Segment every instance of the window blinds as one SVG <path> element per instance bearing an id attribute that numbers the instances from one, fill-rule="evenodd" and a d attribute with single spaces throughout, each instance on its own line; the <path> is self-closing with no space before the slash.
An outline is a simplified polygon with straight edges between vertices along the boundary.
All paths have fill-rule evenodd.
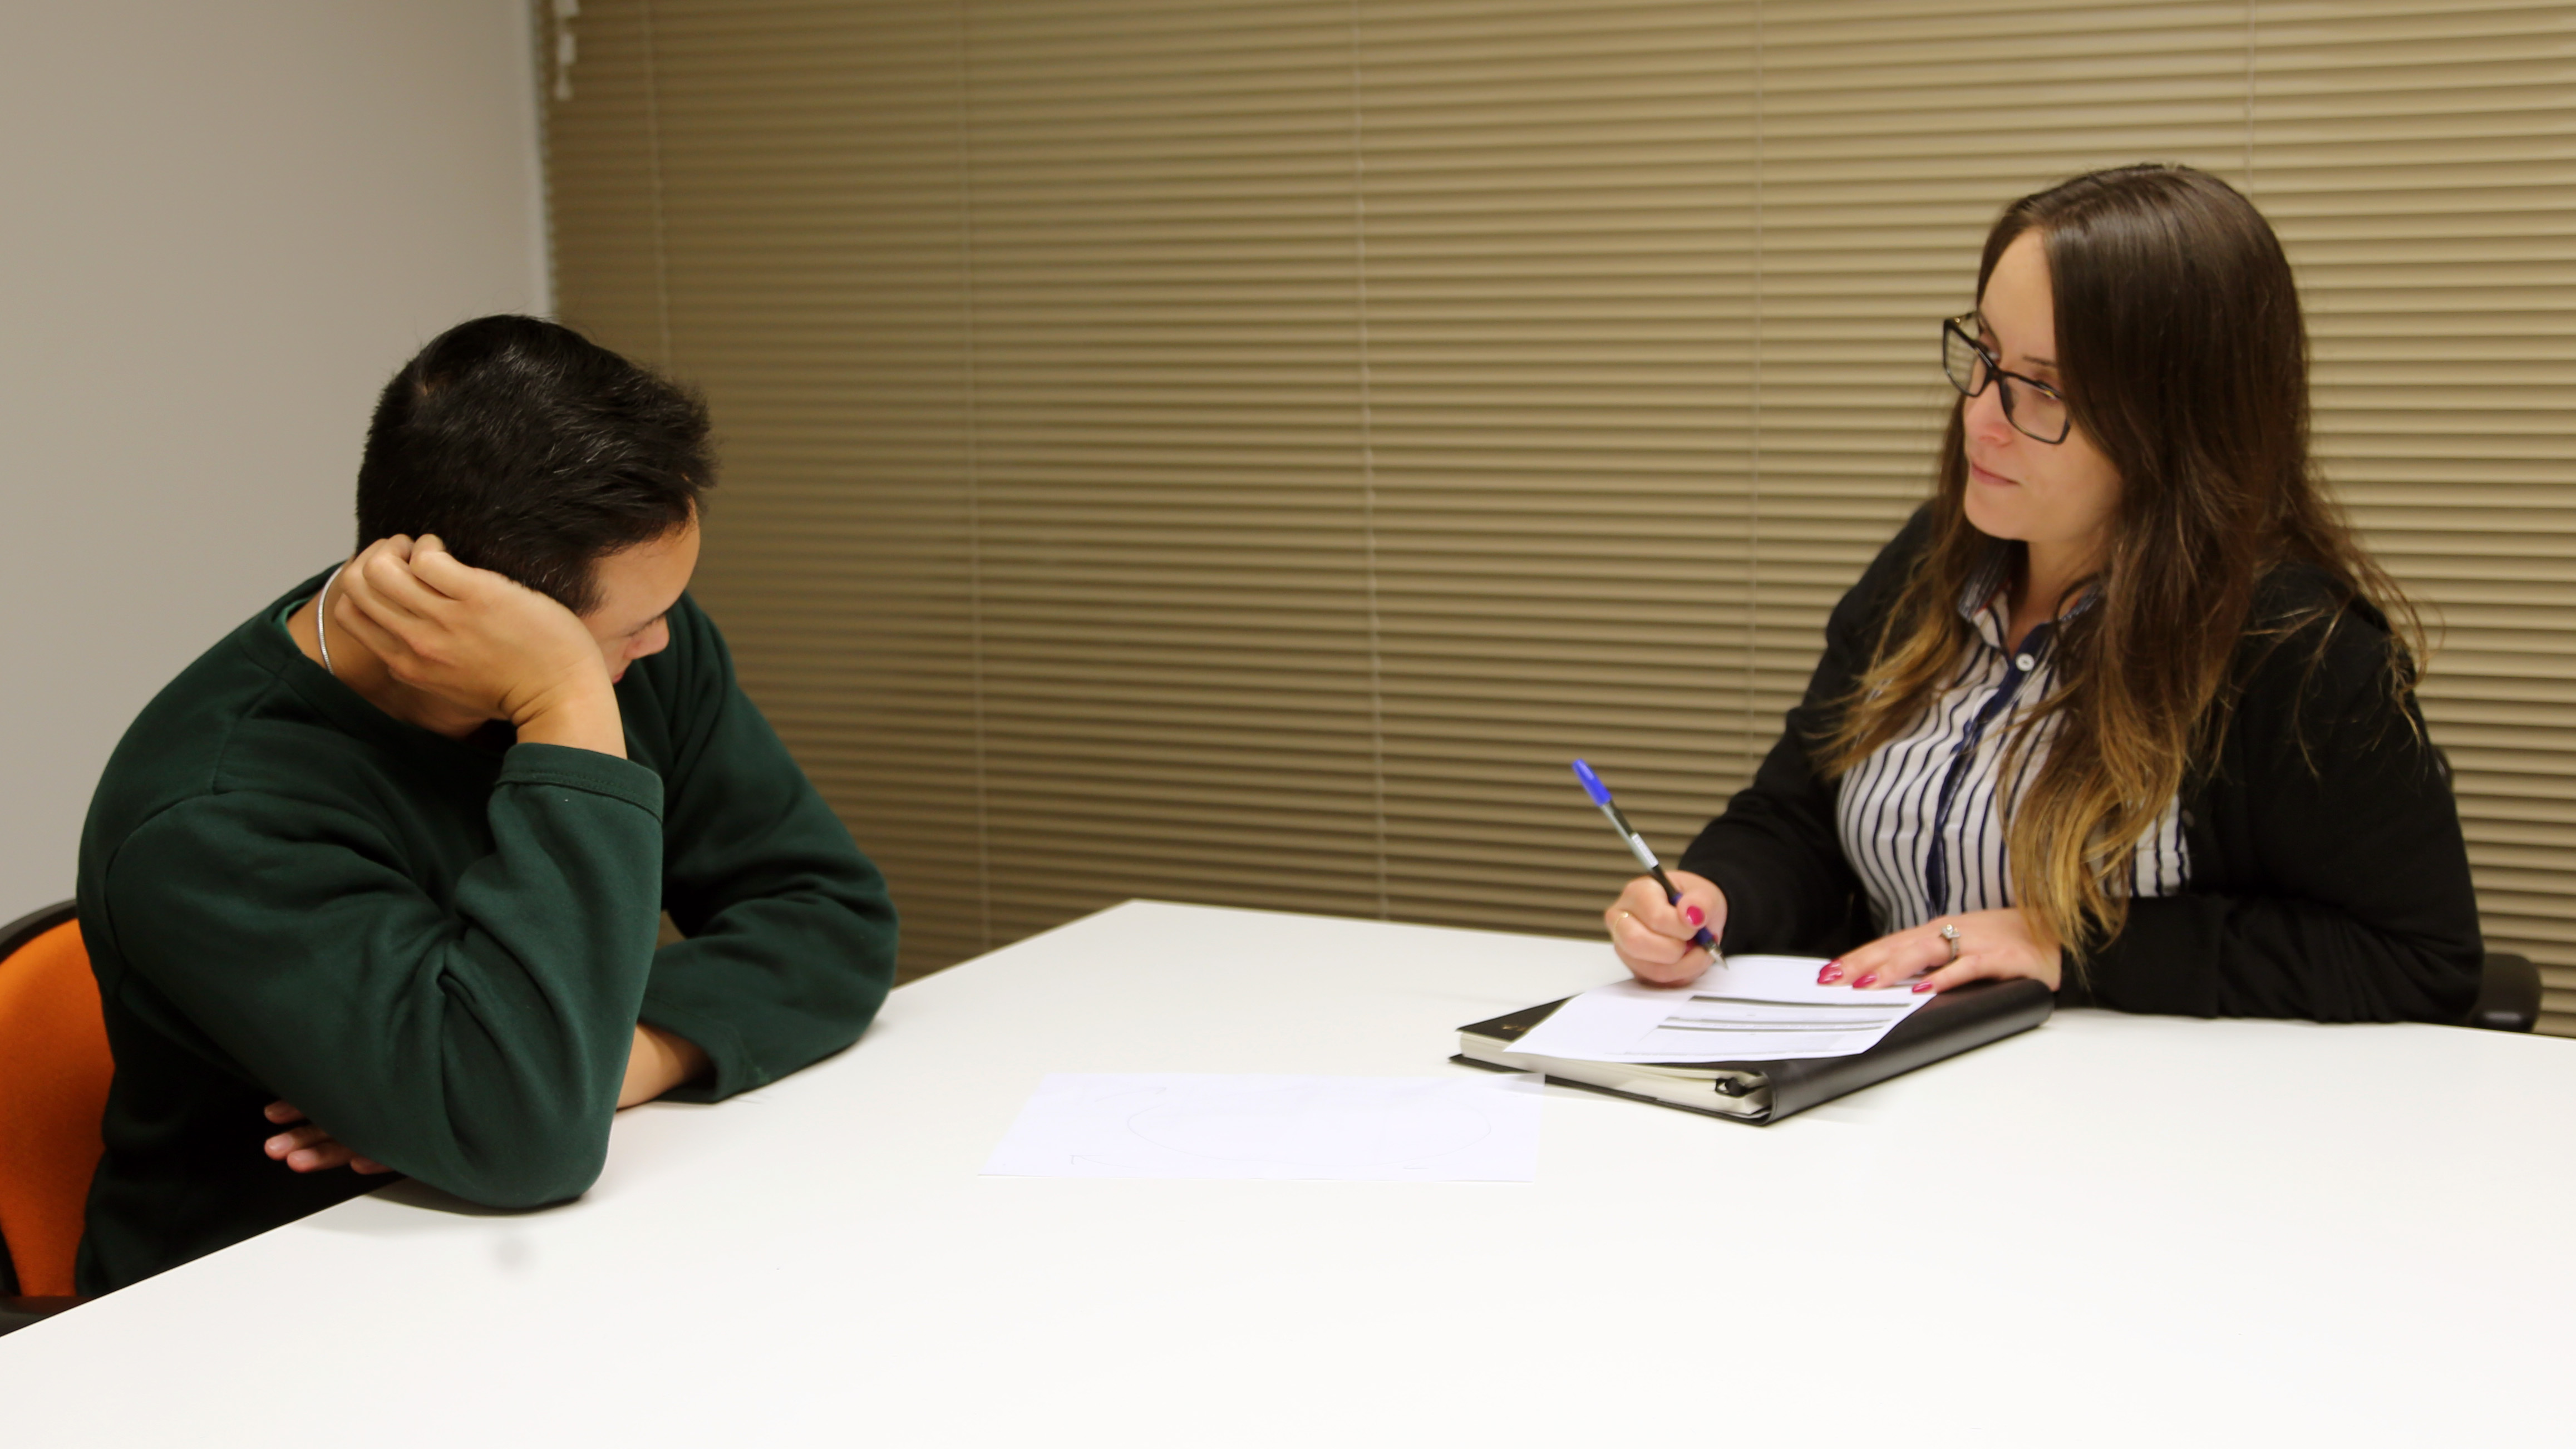
<path id="1" fill-rule="evenodd" d="M 2432 733 L 2451 756 L 2490 946 L 2522 950 L 2544 963 L 2548 1031 L 2576 1032 L 2576 800 L 2576 402 L 2576 6 L 2370 3 L 2261 5 L 2254 54 L 2254 188 L 2298 266 L 2316 345 L 2317 440 L 2328 474 L 2386 565 L 2446 626 L 2422 688 Z"/>
<path id="2" fill-rule="evenodd" d="M 1674 853 L 1750 772 L 1812 664 L 1825 611 L 1924 491 L 1944 406 L 1935 325 L 1968 304 L 1979 239 L 2006 200 L 2082 169 L 2141 159 L 2187 161 L 2247 186 L 2292 250 L 2316 334 L 2320 451 L 2372 544 L 2448 629 L 2424 691 L 2436 736 L 2454 757 L 2490 934 L 2548 964 L 2554 1013 L 2576 1013 L 2576 638 L 2576 362 L 2576 5 L 1911 3 L 1879 0 L 1752 4 L 1026 0 L 889 4 L 596 0 L 538 24 L 577 43 L 548 110 L 559 297 L 566 318 L 707 388 L 726 454 L 699 591 L 729 632 L 747 686 L 896 887 L 915 973 L 1134 894 L 1582 933 L 1627 871 L 1564 768 L 1588 754 L 1650 837 Z"/>

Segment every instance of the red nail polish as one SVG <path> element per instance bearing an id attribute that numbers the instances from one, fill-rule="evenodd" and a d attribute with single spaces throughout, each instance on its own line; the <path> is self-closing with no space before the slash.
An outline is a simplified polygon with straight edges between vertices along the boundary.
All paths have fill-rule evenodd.
<path id="1" fill-rule="evenodd" d="M 1875 972 L 1861 976 L 1853 983 L 1854 989 L 1866 989 L 1871 987 L 1877 982 L 1878 978 Z"/>
<path id="2" fill-rule="evenodd" d="M 1818 972 L 1817 983 L 1821 985 L 1828 985 L 1840 980 L 1844 973 L 1838 964 L 1829 962 Z"/>
<path id="3" fill-rule="evenodd" d="M 1692 905 L 1685 908 L 1685 913 L 1692 926 L 1705 926 L 1705 914 L 1699 907 Z"/>
<path id="4" fill-rule="evenodd" d="M 1928 980 L 1916 984 L 1911 988 L 1912 992 L 1919 994 L 1933 990 L 1932 983 Z"/>

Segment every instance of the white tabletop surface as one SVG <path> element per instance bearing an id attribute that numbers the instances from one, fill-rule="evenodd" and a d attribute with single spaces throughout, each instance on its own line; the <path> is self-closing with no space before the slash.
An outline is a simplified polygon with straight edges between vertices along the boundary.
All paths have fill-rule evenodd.
<path id="1" fill-rule="evenodd" d="M 482 1215 L 415 1187 L 355 1200 L 0 1341 L 0 1437 L 10 1444 L 1188 1445 L 1694 1442 L 2059 1444 L 2565 1442 L 2564 1376 L 2576 1360 L 2575 1042 L 2430 1027 L 2186 1021 L 2086 1012 L 1764 1129 L 1551 1088 L 1535 1184 L 1002 1179 L 977 1170 L 1046 1071 L 1447 1074 L 1457 1026 L 1615 977 L 1608 947 L 1576 941 L 1134 902 L 900 989 L 858 1047 L 779 1084 L 713 1108 L 656 1104 L 623 1115 L 603 1179 L 581 1202 L 534 1214 Z"/>

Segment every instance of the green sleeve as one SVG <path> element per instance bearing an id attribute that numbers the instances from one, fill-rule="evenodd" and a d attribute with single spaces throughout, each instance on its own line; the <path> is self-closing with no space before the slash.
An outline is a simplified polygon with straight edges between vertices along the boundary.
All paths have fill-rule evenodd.
<path id="1" fill-rule="evenodd" d="M 724 642 L 694 606 L 673 612 L 675 669 L 685 671 L 665 786 L 668 795 L 663 904 L 687 939 L 661 948 L 654 962 L 641 1020 L 685 1037 L 709 1052 L 713 1078 L 667 1094 L 678 1100 L 713 1101 L 766 1084 L 853 1043 L 876 1014 L 892 984 L 897 926 L 884 879 L 812 786 L 757 708 L 738 687 Z"/>
<path id="2" fill-rule="evenodd" d="M 103 895 L 119 954 L 260 1083 L 359 1153 L 475 1202 L 519 1208 L 579 1195 L 600 1172 L 655 938 L 661 787 L 650 770 L 612 756 L 552 745 L 520 744 L 510 749 L 485 807 L 493 846 L 435 896 L 407 872 L 401 848 L 385 826 L 349 806 L 248 791 L 220 793 L 173 806 L 130 835 L 110 865 Z"/>

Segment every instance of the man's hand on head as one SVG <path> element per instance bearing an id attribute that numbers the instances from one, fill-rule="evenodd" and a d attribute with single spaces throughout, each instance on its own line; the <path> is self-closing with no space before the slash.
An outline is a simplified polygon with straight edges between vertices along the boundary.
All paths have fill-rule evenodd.
<path id="1" fill-rule="evenodd" d="M 392 1170 L 385 1165 L 362 1156 L 329 1135 L 326 1130 L 307 1121 L 300 1110 L 283 1100 L 270 1103 L 263 1113 L 270 1123 L 290 1128 L 266 1139 L 264 1146 L 267 1155 L 301 1174 L 346 1167 L 361 1174 L 383 1174 Z"/>
<path id="2" fill-rule="evenodd" d="M 493 572 L 471 567 L 454 558 L 435 535 L 413 539 L 399 535 L 374 542 L 344 569 L 332 591 L 329 623 L 357 638 L 382 661 L 395 682 L 483 718 L 510 721 L 524 740 L 568 745 L 623 756 L 625 745 L 610 674 L 598 644 L 580 618 L 559 602 Z"/>

